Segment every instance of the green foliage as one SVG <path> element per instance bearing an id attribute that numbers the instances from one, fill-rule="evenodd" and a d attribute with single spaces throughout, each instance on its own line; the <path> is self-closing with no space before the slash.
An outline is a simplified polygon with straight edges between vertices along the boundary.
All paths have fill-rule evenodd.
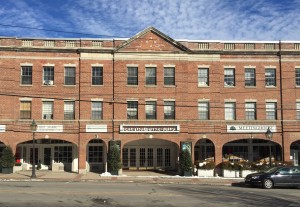
<path id="1" fill-rule="evenodd" d="M 180 154 L 179 165 L 180 169 L 182 172 L 186 171 L 190 171 L 192 170 L 192 166 L 193 166 L 192 160 L 189 150 L 185 149 L 186 150 L 182 150 Z"/>
<path id="2" fill-rule="evenodd" d="M 108 165 L 108 171 L 110 172 L 114 171 L 118 171 L 122 167 L 120 153 L 119 147 L 114 143 L 109 152 L 108 157 L 108 161 L 107 159 Z"/>
<path id="3" fill-rule="evenodd" d="M 0 159 L 0 163 L 3 169 L 4 168 L 12 168 L 15 164 L 15 157 L 12 150 L 10 146 L 6 146 L 3 150 L 2 154 L 2 158 Z"/>

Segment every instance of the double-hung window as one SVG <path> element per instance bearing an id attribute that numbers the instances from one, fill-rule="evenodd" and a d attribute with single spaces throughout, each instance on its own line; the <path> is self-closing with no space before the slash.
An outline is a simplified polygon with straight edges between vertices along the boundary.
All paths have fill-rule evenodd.
<path id="1" fill-rule="evenodd" d="M 299 120 L 300 120 L 300 102 L 297 102 L 296 105 L 296 119 Z"/>
<path id="2" fill-rule="evenodd" d="M 156 101 L 146 101 L 145 109 L 146 113 L 146 119 L 150 119 L 148 120 L 154 119 L 155 121 L 156 117 Z"/>
<path id="3" fill-rule="evenodd" d="M 198 86 L 209 86 L 209 69 L 207 68 L 198 68 Z"/>
<path id="4" fill-rule="evenodd" d="M 253 68 L 246 68 L 245 71 L 245 86 L 256 86 L 256 80 L 255 69 Z"/>
<path id="5" fill-rule="evenodd" d="M 164 101 L 164 119 L 170 119 L 174 120 L 175 118 L 175 102 L 173 101 Z"/>
<path id="6" fill-rule="evenodd" d="M 92 101 L 92 120 L 102 120 L 103 116 L 102 109 L 103 109 L 102 104 L 103 106 L 103 102 L 99 101 Z"/>
<path id="7" fill-rule="evenodd" d="M 92 67 L 92 85 L 103 85 L 103 67 Z"/>
<path id="8" fill-rule="evenodd" d="M 224 85 L 227 86 L 235 86 L 235 69 L 231 68 L 226 68 L 228 69 L 224 69 Z"/>
<path id="9" fill-rule="evenodd" d="M 266 105 L 266 119 L 269 120 L 277 120 L 277 103 L 275 102 L 267 102 Z"/>
<path id="10" fill-rule="evenodd" d="M 138 68 L 136 67 L 128 67 L 127 70 L 127 85 L 138 85 Z"/>
<path id="11" fill-rule="evenodd" d="M 138 101 L 128 101 L 127 104 L 127 119 L 138 119 Z"/>
<path id="12" fill-rule="evenodd" d="M 31 119 L 31 101 L 21 101 L 20 104 L 20 119 Z"/>
<path id="13" fill-rule="evenodd" d="M 65 101 L 64 104 L 64 120 L 74 120 L 75 118 L 75 102 L 73 101 Z"/>
<path id="14" fill-rule="evenodd" d="M 276 86 L 276 70 L 274 69 L 266 69 L 265 72 L 265 86 Z"/>
<path id="15" fill-rule="evenodd" d="M 65 83 L 63 84 L 68 85 L 75 85 L 76 83 L 76 72 L 75 67 L 66 67 L 65 70 Z"/>
<path id="16" fill-rule="evenodd" d="M 22 66 L 21 69 L 22 69 L 21 74 L 21 84 L 24 85 L 31 85 L 32 83 L 32 66 Z"/>
<path id="17" fill-rule="evenodd" d="M 225 105 L 225 120 L 235 120 L 236 118 L 236 103 L 232 102 L 226 102 Z"/>
<path id="18" fill-rule="evenodd" d="M 53 119 L 53 101 L 43 101 L 42 110 L 43 119 L 49 120 Z"/>
<path id="19" fill-rule="evenodd" d="M 171 85 L 172 86 L 176 85 L 175 84 L 175 68 L 173 67 L 165 67 L 164 70 L 164 85 L 169 86 Z"/>
<path id="20" fill-rule="evenodd" d="M 43 84 L 46 85 L 53 85 L 54 83 L 54 67 L 52 66 L 45 66 L 43 70 Z"/>
<path id="21" fill-rule="evenodd" d="M 146 70 L 146 85 L 155 85 L 157 84 L 156 79 L 156 68 L 154 67 L 147 67 Z"/>
<path id="22" fill-rule="evenodd" d="M 296 86 L 300 86 L 300 68 L 296 68 L 295 71 L 295 78 Z"/>
<path id="23" fill-rule="evenodd" d="M 209 102 L 204 102 L 200 101 L 202 102 L 198 102 L 198 116 L 199 120 L 209 120 Z"/>
<path id="24" fill-rule="evenodd" d="M 254 102 L 248 102 L 246 103 L 245 104 L 245 112 L 246 120 L 256 120 L 256 103 Z"/>

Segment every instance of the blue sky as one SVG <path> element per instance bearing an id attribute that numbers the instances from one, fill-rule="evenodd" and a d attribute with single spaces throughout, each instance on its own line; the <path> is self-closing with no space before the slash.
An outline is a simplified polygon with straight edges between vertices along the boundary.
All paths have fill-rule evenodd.
<path id="1" fill-rule="evenodd" d="M 0 0 L 0 36 L 28 37 L 81 38 L 129 38 L 149 26 L 153 26 L 174 39 L 207 40 L 300 40 L 300 0 Z"/>

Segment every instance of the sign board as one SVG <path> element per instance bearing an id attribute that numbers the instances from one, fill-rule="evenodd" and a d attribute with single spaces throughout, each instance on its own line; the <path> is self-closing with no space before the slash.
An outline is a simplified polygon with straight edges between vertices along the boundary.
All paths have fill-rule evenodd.
<path id="1" fill-rule="evenodd" d="M 272 133 L 273 131 L 273 133 L 277 131 L 276 126 L 277 125 L 227 125 L 227 132 L 230 133 L 266 133 L 266 132 L 269 127 Z"/>
<path id="2" fill-rule="evenodd" d="M 37 125 L 37 129 L 36 132 L 63 132 L 63 125 Z"/>
<path id="3" fill-rule="evenodd" d="M 91 125 L 87 124 L 86 127 L 86 132 L 107 132 L 107 125 Z"/>
<path id="4" fill-rule="evenodd" d="M 3 132 L 7 131 L 6 130 L 6 125 L 0 125 L 0 133 Z"/>
<path id="5" fill-rule="evenodd" d="M 180 131 L 180 125 L 126 125 L 122 124 L 124 125 L 120 125 L 120 133 L 179 133 Z"/>

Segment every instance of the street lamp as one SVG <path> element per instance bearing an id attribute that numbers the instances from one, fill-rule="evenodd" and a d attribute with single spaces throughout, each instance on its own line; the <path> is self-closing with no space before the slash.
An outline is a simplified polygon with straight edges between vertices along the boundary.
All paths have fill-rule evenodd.
<path id="1" fill-rule="evenodd" d="M 271 158 L 271 140 L 273 136 L 273 132 L 269 129 L 271 128 L 269 126 L 265 134 L 266 137 L 269 141 L 269 167 L 273 166 L 272 165 Z"/>
<path id="2" fill-rule="evenodd" d="M 33 147 L 32 151 L 33 149 L 32 156 L 32 173 L 31 178 L 36 178 L 35 169 L 35 133 L 37 129 L 37 125 L 35 121 L 36 120 L 33 120 L 30 126 L 33 134 L 32 137 L 33 135 L 33 142 L 32 149 Z"/>

